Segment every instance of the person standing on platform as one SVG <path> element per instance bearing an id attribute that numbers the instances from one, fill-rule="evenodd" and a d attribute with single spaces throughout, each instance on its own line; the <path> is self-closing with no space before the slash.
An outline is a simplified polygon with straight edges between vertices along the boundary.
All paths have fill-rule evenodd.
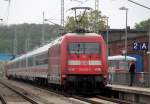
<path id="1" fill-rule="evenodd" d="M 131 63 L 129 71 L 130 75 L 130 86 L 132 86 L 134 80 L 135 72 L 135 62 L 133 60 L 132 63 Z"/>

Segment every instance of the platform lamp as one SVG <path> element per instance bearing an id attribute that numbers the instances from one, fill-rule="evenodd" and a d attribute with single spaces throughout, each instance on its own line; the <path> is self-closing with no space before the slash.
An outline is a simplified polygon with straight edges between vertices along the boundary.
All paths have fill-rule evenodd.
<path id="1" fill-rule="evenodd" d="M 127 22 L 128 12 L 128 8 L 124 7 L 120 7 L 122 8 L 119 8 L 119 10 L 125 10 L 126 12 L 126 22 L 125 35 L 125 60 L 126 62 L 127 52 L 127 33 L 128 35 L 127 30 Z"/>

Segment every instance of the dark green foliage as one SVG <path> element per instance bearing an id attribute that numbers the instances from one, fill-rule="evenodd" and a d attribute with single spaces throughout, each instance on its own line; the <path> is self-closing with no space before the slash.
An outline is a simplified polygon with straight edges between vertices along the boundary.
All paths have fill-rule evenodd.
<path id="1" fill-rule="evenodd" d="M 13 53 L 14 39 L 15 35 L 14 35 L 16 31 L 17 43 L 17 54 L 21 54 L 26 52 L 25 47 L 26 47 L 25 43 L 26 43 L 27 38 L 29 38 L 29 46 L 28 51 L 32 50 L 36 47 L 39 47 L 41 44 L 42 28 L 43 24 L 26 24 L 27 23 L 23 24 L 14 25 L 6 26 L 0 26 L 0 53 Z M 57 25 L 54 25 L 44 24 L 45 32 L 45 41 L 49 41 L 59 36 L 60 34 L 60 29 L 61 27 Z"/>
<path id="2" fill-rule="evenodd" d="M 77 16 L 80 21 L 79 23 L 80 27 L 85 29 L 86 30 L 93 31 L 91 32 L 98 31 L 106 29 L 106 23 L 104 17 L 103 19 L 100 11 L 95 11 L 95 10 L 88 13 L 85 13 L 84 17 L 82 19 L 80 18 L 84 15 L 82 13 Z M 71 32 L 75 31 L 76 28 L 77 30 L 77 24 L 75 18 L 76 17 L 70 16 L 72 17 L 67 17 L 67 21 L 65 27 L 67 31 L 71 31 Z M 96 21 L 97 20 L 99 21 Z"/>
<path id="3" fill-rule="evenodd" d="M 142 21 L 140 23 L 136 23 L 135 26 L 136 29 L 141 30 L 150 30 L 150 19 Z"/>

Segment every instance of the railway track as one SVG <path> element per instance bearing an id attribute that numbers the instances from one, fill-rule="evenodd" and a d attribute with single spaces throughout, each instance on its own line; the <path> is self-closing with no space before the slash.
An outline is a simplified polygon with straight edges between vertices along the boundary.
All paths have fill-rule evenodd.
<path id="1" fill-rule="evenodd" d="M 118 104 L 133 104 L 131 102 L 123 100 L 112 98 L 105 97 L 103 96 L 98 95 L 95 97 L 101 99 L 114 102 Z"/>
<path id="2" fill-rule="evenodd" d="M 88 98 L 80 96 L 73 96 L 73 98 L 84 101 L 91 104 L 133 104 L 127 101 L 120 100 L 112 98 L 103 97 L 103 96 L 89 97 Z"/>
<path id="3" fill-rule="evenodd" d="M 49 92 L 50 91 L 56 94 L 58 94 L 69 97 L 75 99 L 77 99 L 81 101 L 86 102 L 90 104 L 132 104 L 132 102 L 126 101 L 125 100 L 121 100 L 113 98 L 101 96 L 102 95 L 98 95 L 91 97 L 87 97 L 80 95 L 71 95 L 67 93 L 61 92 L 55 90 L 51 90 L 46 87 L 42 87 L 38 86 L 40 87 L 39 90 L 41 88 Z"/>
<path id="4" fill-rule="evenodd" d="M 19 103 L 30 104 L 32 103 L 21 96 L 17 93 L 13 91 L 11 91 L 13 90 L 9 88 L 4 85 L 5 84 L 0 83 L 0 95 L 1 103 L 4 104 L 8 104 L 12 103 L 16 104 Z"/>
<path id="5" fill-rule="evenodd" d="M 14 104 L 43 104 L 39 102 L 34 99 L 32 99 L 34 98 L 30 96 L 26 93 L 20 90 L 19 91 L 17 87 L 16 89 L 16 87 L 4 82 L 5 81 L 0 80 L 0 99 L 2 104 L 11 104 L 9 103 Z"/>
<path id="6" fill-rule="evenodd" d="M 98 95 L 93 97 L 88 97 L 77 95 L 70 95 L 67 93 L 57 91 L 53 90 L 48 90 L 50 89 L 44 88 L 43 87 L 41 88 L 47 90 L 45 91 L 50 91 L 56 94 L 64 95 L 65 96 L 75 99 L 85 102 L 89 103 L 90 104 L 133 104 L 131 102 L 117 99 L 113 98 L 106 97 Z"/>
<path id="7" fill-rule="evenodd" d="M 2 95 L 1 93 L 0 96 L 0 104 L 7 104 L 7 102 L 3 96 Z"/>
<path id="8" fill-rule="evenodd" d="M 80 103 L 75 103 L 76 104 L 86 104 L 84 103 L 89 104 L 130 104 L 132 103 L 116 99 L 105 97 L 97 95 L 99 96 L 89 97 L 88 97 L 76 95 L 71 95 L 64 93 L 63 93 L 59 91 L 54 90 L 50 90 L 46 87 L 32 86 L 35 91 L 33 92 L 40 91 L 38 92 L 43 92 L 49 94 L 49 95 L 53 93 L 55 95 L 53 96 L 64 97 L 64 96 L 67 98 L 60 98 L 66 100 L 72 100 L 66 103 L 64 104 L 70 104 L 70 103 L 73 100 L 76 102 L 77 100 L 77 102 L 79 101 Z M 20 85 L 26 86 L 24 85 L 27 85 L 27 87 L 31 87 L 31 85 L 29 84 L 24 83 L 20 82 L 19 81 Z M 72 104 L 74 104 L 74 101 L 73 103 L 71 103 Z M 57 103 L 55 100 L 56 104 L 57 104 Z M 18 83 L 17 81 L 16 83 Z M 45 102 L 44 104 L 46 104 Z"/>

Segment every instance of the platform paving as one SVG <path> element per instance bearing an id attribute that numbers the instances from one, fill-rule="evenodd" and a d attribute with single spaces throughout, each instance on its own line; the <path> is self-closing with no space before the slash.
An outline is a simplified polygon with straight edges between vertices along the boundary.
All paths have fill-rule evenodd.
<path id="1" fill-rule="evenodd" d="M 145 95 L 150 96 L 150 88 L 138 87 L 134 86 L 120 85 L 114 85 L 108 84 L 107 87 L 109 87 L 113 90 L 118 91 L 128 92 L 131 93 L 141 94 Z"/>

